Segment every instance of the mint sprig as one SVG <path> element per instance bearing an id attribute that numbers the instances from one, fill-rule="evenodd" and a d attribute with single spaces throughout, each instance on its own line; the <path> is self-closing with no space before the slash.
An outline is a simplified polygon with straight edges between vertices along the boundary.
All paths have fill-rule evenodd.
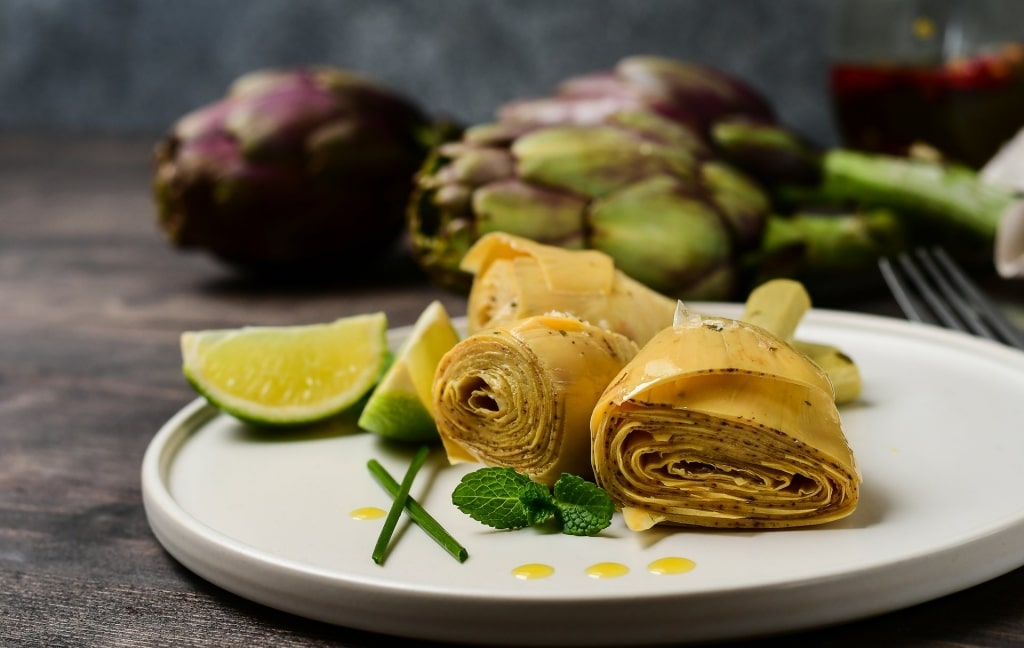
<path id="1" fill-rule="evenodd" d="M 485 467 L 465 475 L 453 491 L 452 502 L 461 511 L 481 523 L 496 529 L 518 529 L 541 524 L 554 517 L 560 525 L 562 532 L 569 535 L 584 536 L 594 535 L 610 525 L 615 508 L 611 498 L 600 487 L 578 476 L 563 473 L 553 486 L 553 491 L 509 467 Z"/>

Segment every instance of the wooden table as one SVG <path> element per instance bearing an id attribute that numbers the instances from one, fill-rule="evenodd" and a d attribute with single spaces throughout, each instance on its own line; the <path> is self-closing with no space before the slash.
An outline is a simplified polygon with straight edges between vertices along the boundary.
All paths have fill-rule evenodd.
<path id="1" fill-rule="evenodd" d="M 310 621 L 256 605 L 209 584 L 182 567 L 161 548 L 147 524 L 140 493 L 141 456 L 159 426 L 195 396 L 180 373 L 179 335 L 182 330 L 250 324 L 293 324 L 383 309 L 393 325 L 409 324 L 429 301 L 438 297 L 456 314 L 465 309 L 462 297 L 430 286 L 409 263 L 369 282 L 300 287 L 242 279 L 204 255 L 172 251 L 157 231 L 149 187 L 149 140 L 64 139 L 7 135 L 0 138 L 0 604 L 0 646 L 376 646 L 391 642 L 385 637 Z M 996 580 L 910 609 L 834 628 L 762 641 L 761 645 L 796 646 L 1024 646 L 1024 568 Z M 857 308 L 895 314 L 887 299 Z"/>

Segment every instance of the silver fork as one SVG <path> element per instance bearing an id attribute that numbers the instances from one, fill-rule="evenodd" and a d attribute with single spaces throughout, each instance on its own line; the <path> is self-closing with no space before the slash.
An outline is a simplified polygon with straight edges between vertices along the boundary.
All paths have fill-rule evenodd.
<path id="1" fill-rule="evenodd" d="M 912 253 L 902 253 L 894 261 L 884 257 L 879 260 L 879 268 L 893 296 L 909 320 L 938 325 L 1024 349 L 1024 333 L 1010 322 L 1002 311 L 984 294 L 942 248 L 918 248 Z"/>

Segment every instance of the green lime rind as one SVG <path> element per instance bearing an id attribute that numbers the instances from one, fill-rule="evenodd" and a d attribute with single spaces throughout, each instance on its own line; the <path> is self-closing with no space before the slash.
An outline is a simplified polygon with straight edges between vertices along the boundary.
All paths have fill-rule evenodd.
<path id="1" fill-rule="evenodd" d="M 359 427 L 382 437 L 403 442 L 434 442 L 440 439 L 433 416 L 424 408 L 416 393 L 391 392 L 375 394 L 360 415 L 358 422 Z"/>
<path id="2" fill-rule="evenodd" d="M 212 406 L 244 423 L 256 427 L 283 429 L 293 427 L 299 427 L 322 422 L 337 416 L 358 414 L 366 405 L 375 385 L 370 385 L 366 391 L 352 399 L 340 403 L 334 408 L 322 409 L 312 412 L 305 408 L 302 415 L 291 414 L 282 408 L 273 408 L 277 413 L 258 412 L 251 406 L 241 409 L 233 406 L 228 402 L 218 398 L 205 389 L 199 382 L 186 371 L 184 376 L 193 389 Z"/>

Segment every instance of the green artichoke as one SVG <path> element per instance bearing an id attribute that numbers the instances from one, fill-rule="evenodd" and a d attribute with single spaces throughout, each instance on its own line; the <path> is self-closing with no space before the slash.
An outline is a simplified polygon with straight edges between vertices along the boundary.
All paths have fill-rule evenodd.
<path id="1" fill-rule="evenodd" d="M 597 248 L 611 255 L 621 270 L 666 295 L 687 299 L 740 299 L 754 284 L 774 276 L 789 276 L 809 282 L 815 276 L 825 278 L 825 292 L 836 275 L 846 273 L 853 258 L 862 270 L 865 257 L 899 246 L 901 225 L 888 213 L 789 216 L 776 213 L 773 196 L 757 175 L 765 170 L 791 181 L 814 182 L 819 178 L 820 156 L 810 147 L 789 146 L 784 156 L 775 150 L 778 137 L 764 143 L 749 134 L 768 131 L 775 123 L 771 108 L 753 89 L 715 69 L 657 57 L 628 57 L 611 70 L 569 79 L 551 97 L 513 101 L 499 108 L 497 122 L 469 128 L 459 141 L 446 143 L 432 151 L 420 173 L 407 215 L 415 258 L 438 284 L 465 290 L 472 278 L 458 269 L 463 255 L 482 234 L 499 230 L 566 248 Z M 740 139 L 718 128 L 723 124 L 742 125 Z"/>
<path id="2" fill-rule="evenodd" d="M 597 123 L 560 125 L 500 122 L 469 128 L 461 139 L 438 147 L 419 174 L 409 213 L 413 250 L 418 261 L 440 285 L 465 289 L 471 278 L 458 269 L 462 257 L 480 235 L 499 230 L 561 247 L 599 249 L 611 255 L 621 270 L 649 286 L 671 296 L 712 299 L 735 295 L 740 283 L 738 258 L 759 244 L 770 207 L 766 194 L 747 176 L 716 158 L 698 131 L 651 111 L 623 111 L 607 113 Z"/>
<path id="3" fill-rule="evenodd" d="M 404 210 L 413 186 L 412 179 L 431 146 L 429 120 L 414 103 L 367 79 L 346 70 L 328 67 L 265 69 L 242 76 L 233 83 L 225 97 L 183 116 L 156 146 L 153 188 L 161 229 L 174 246 L 204 249 L 227 262 L 249 268 L 281 268 L 323 264 L 342 266 L 352 259 L 390 251 L 403 232 Z"/>

